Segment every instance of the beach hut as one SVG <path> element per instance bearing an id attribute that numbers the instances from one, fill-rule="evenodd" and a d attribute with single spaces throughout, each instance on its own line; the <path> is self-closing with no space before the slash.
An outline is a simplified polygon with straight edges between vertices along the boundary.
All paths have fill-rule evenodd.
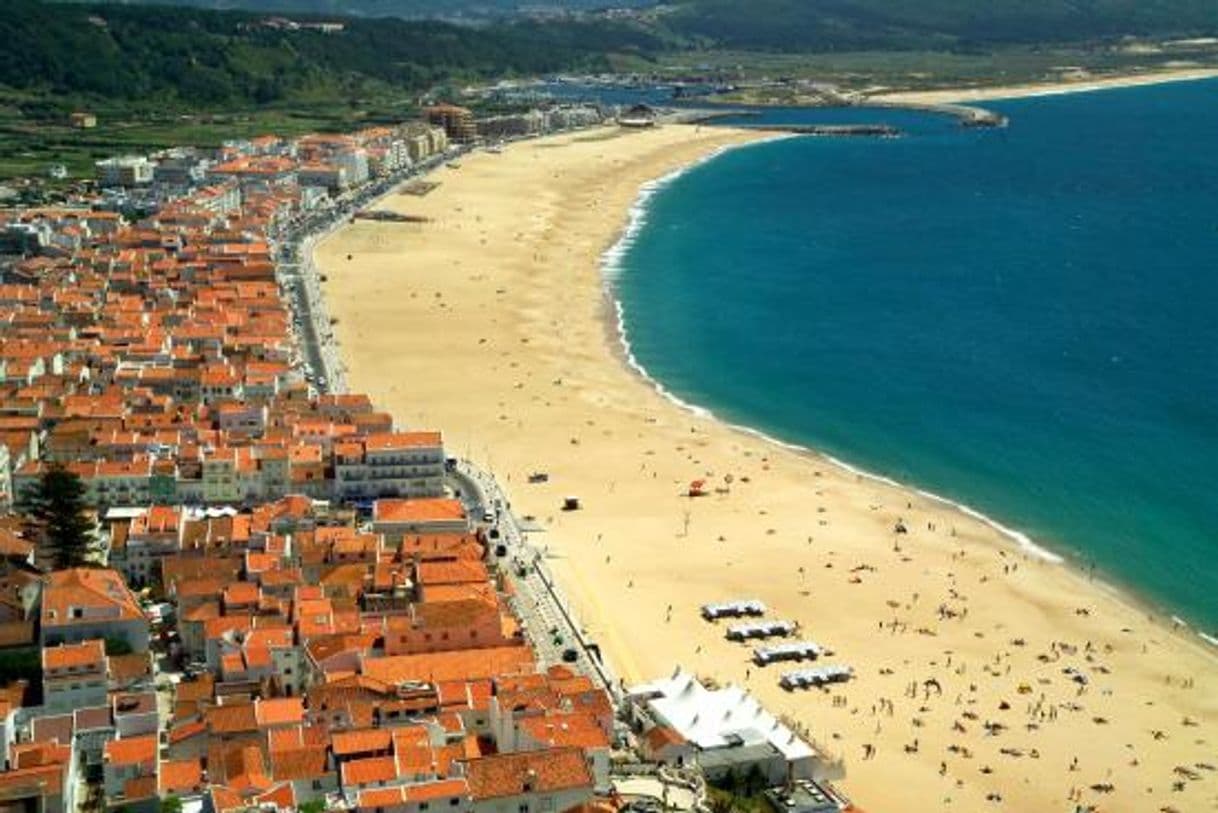
<path id="1" fill-rule="evenodd" d="M 767 647 L 760 647 L 754 650 L 753 659 L 756 665 L 763 667 L 775 662 L 813 660 L 820 656 L 824 651 L 822 647 L 812 641 L 802 641 Z"/>
<path id="2" fill-rule="evenodd" d="M 759 617 L 765 614 L 766 610 L 765 604 L 758 600 L 745 600 L 740 601 L 705 604 L 701 607 L 701 614 L 706 621 L 713 621 L 723 618 L 735 618 L 748 616 Z"/>
<path id="3" fill-rule="evenodd" d="M 785 673 L 779 679 L 780 686 L 789 691 L 801 688 L 817 687 L 849 680 L 853 673 L 852 667 L 833 665 L 814 669 L 801 670 Z"/>
<path id="4" fill-rule="evenodd" d="M 726 634 L 727 640 L 740 641 L 755 639 L 763 639 L 773 637 L 784 637 L 793 634 L 798 626 L 792 621 L 763 621 L 736 625 L 728 628 Z"/>

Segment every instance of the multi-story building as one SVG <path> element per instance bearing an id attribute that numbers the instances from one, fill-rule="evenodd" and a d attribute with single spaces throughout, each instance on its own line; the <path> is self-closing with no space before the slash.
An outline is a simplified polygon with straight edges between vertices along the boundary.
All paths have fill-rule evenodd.
<path id="1" fill-rule="evenodd" d="M 424 114 L 428 122 L 443 128 L 450 141 L 458 143 L 468 143 L 474 141 L 479 133 L 471 111 L 467 108 L 446 104 L 439 104 L 425 109 Z"/>
<path id="2" fill-rule="evenodd" d="M 154 179 L 155 166 L 146 156 L 129 155 L 110 158 L 96 162 L 99 177 L 99 181 L 103 186 L 114 187 L 130 187 L 150 184 Z"/>
<path id="3" fill-rule="evenodd" d="M 41 639 L 43 647 L 61 643 L 78 643 L 86 640 L 115 638 L 123 640 L 136 652 L 148 651 L 149 625 L 134 596 L 115 570 L 95 568 L 76 568 L 51 573 L 46 577 L 41 610 Z"/>
<path id="4" fill-rule="evenodd" d="M 64 644 L 43 648 L 41 653 L 43 677 L 43 704 L 48 710 L 59 712 L 80 708 L 105 705 L 107 701 L 107 660 L 102 639 L 92 639 L 73 644 Z"/>
<path id="5" fill-rule="evenodd" d="M 335 497 L 349 500 L 366 500 L 384 497 L 436 497 L 444 493 L 445 458 L 442 437 L 440 432 L 395 432 L 371 434 L 363 439 L 340 443 L 335 445 Z"/>

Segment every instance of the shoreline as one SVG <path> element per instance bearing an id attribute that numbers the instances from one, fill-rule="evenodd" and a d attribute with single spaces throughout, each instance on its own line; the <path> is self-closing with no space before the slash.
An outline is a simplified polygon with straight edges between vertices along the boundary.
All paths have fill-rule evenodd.
<path id="1" fill-rule="evenodd" d="M 1005 682 L 988 677 L 970 690 L 968 672 L 943 669 L 944 646 L 964 669 L 990 671 L 993 658 L 1040 676 L 1042 691 L 1065 702 L 1060 677 L 1001 642 L 1016 632 L 1034 648 L 1056 641 L 1097 642 L 1114 660 L 1110 688 L 1086 701 L 1136 740 L 1158 714 L 1138 704 L 1115 705 L 1107 696 L 1156 700 L 1176 718 L 1216 719 L 1215 702 L 1164 685 L 1157 661 L 1185 675 L 1213 675 L 1214 655 L 1131 606 L 1128 595 L 1086 580 L 1075 569 L 1009 553 L 1012 541 L 967 512 L 829 457 L 681 408 L 628 364 L 629 353 L 614 328 L 618 310 L 603 268 L 605 257 L 621 244 L 641 192 L 728 144 L 758 140 L 754 133 L 669 128 L 647 134 L 559 137 L 469 159 L 460 173 L 438 170 L 446 184 L 426 200 L 398 196 L 393 205 L 436 215 L 432 240 L 373 224 L 352 225 L 318 248 L 351 375 L 402 419 L 436 423 L 458 439 L 449 448 L 506 475 L 516 513 L 532 512 L 547 530 L 554 574 L 619 673 L 630 682 L 670 671 L 675 661 L 718 680 L 747 684 L 770 707 L 814 725 L 814 737 L 850 761 L 849 792 L 865 806 L 898 801 L 898 784 L 975 809 L 995 787 L 1032 810 L 1066 794 L 1068 749 L 1088 741 L 1092 728 L 1077 719 L 1042 749 L 1057 765 L 1034 791 L 1016 776 L 977 775 L 944 748 L 961 738 L 988 760 L 1007 760 L 989 740 L 950 732 L 951 708 L 908 711 L 940 722 L 915 734 L 865 715 L 865 697 L 897 697 L 891 674 L 936 675 L 948 691 L 997 705 Z M 772 608 L 821 631 L 859 674 L 841 693 L 854 698 L 854 710 L 827 704 L 827 695 L 786 695 L 769 683 L 758 684 L 718 636 L 695 616 L 697 603 L 756 591 Z M 675 499 L 681 483 L 707 469 L 738 475 L 726 492 L 696 501 Z M 795 560 L 821 567 L 812 592 L 791 587 Z M 564 492 L 585 496 L 586 510 L 563 515 L 552 507 Z M 1114 747 L 1098 746 L 1086 759 L 1114 767 L 1122 764 Z M 873 763 L 856 760 L 864 741 L 882 742 L 885 756 Z M 909 521 L 911 537 L 890 549 L 893 516 Z M 1127 644 L 1135 630 L 1139 641 L 1164 654 L 1143 662 Z M 553 486 L 518 485 L 537 468 L 552 472 Z M 942 786 L 934 767 L 943 753 L 957 786 Z M 935 594 L 967 619 L 934 617 Z M 910 738 L 922 740 L 926 758 L 899 753 Z M 469 374 L 476 370 L 481 399 L 470 399 Z M 791 563 L 781 574 L 766 564 L 773 556 Z M 919 624 L 936 631 L 928 639 L 912 633 Z M 484 247 L 494 238 L 503 248 L 493 256 Z M 1143 756 L 1153 766 L 1167 757 Z"/>
<path id="2" fill-rule="evenodd" d="M 976 102 L 997 101 L 1064 95 L 1192 81 L 1201 81 L 1218 78 L 1218 67 L 1197 66 L 1193 68 L 1183 68 L 1087 78 L 991 86 L 981 86 L 970 88 L 949 88 L 930 90 L 888 90 L 868 96 L 867 99 L 888 103 L 935 104 L 968 104 Z"/>
<path id="3" fill-rule="evenodd" d="M 664 399 L 697 419 L 706 420 L 815 462 L 824 462 L 845 472 L 883 485 L 910 492 L 983 523 L 1008 539 L 1014 552 L 1032 556 L 1049 564 L 1066 568 L 1085 581 L 1140 610 L 1164 631 L 1198 647 L 1202 654 L 1218 659 L 1218 628 L 1212 634 L 1199 626 L 1199 622 L 1179 615 L 1180 611 L 1143 592 L 1135 585 L 1120 583 L 1093 563 L 1090 574 L 1083 557 L 1067 545 L 1063 553 L 1039 543 L 1028 534 L 965 502 L 926 489 L 913 482 L 902 481 L 864 468 L 815 446 L 783 439 L 754 425 L 732 421 L 721 416 L 711 407 L 682 398 L 651 374 L 634 354 L 625 320 L 624 307 L 615 290 L 622 272 L 621 263 L 649 219 L 649 208 L 654 198 L 686 174 L 730 152 L 767 145 L 796 136 L 779 135 L 721 148 L 641 185 L 624 226 L 601 255 L 601 269 L 606 299 L 605 328 L 616 346 L 618 360 L 630 375 L 634 376 Z M 1096 578 L 1096 569 L 1108 578 Z"/>

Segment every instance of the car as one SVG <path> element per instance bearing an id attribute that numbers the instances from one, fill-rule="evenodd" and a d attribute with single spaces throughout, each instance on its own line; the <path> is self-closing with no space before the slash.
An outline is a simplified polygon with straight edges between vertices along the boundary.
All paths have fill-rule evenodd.
<path id="1" fill-rule="evenodd" d="M 566 663 L 575 663 L 579 658 L 578 652 L 575 648 L 569 647 L 562 652 L 562 660 Z"/>
<path id="2" fill-rule="evenodd" d="M 489 524 L 495 522 L 496 516 L 493 512 L 489 511 L 485 511 L 482 516 L 482 521 Z"/>

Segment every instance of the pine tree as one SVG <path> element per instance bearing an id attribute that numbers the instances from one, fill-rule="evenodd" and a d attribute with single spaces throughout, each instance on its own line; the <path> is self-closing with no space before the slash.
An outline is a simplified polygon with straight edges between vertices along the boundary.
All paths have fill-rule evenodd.
<path id="1" fill-rule="evenodd" d="M 55 569 L 62 569 L 86 565 L 93 543 L 93 524 L 86 514 L 85 487 L 79 476 L 58 465 L 51 465 L 43 472 L 37 484 L 25 496 L 27 511 L 41 524 L 44 541 L 52 555 Z"/>

